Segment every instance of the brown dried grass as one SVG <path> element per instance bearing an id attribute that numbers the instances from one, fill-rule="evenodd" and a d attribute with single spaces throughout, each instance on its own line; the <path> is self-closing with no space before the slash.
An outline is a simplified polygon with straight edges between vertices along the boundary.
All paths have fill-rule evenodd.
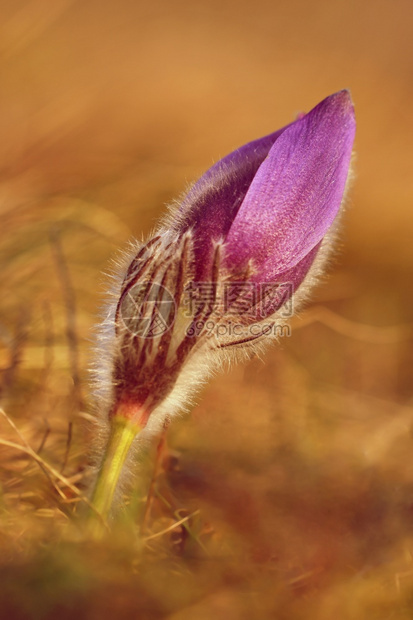
<path id="1" fill-rule="evenodd" d="M 3 2 L 1 67 L 4 96 L 0 102 L 1 158 L 0 248 L 3 289 L 0 320 L 1 413 L 0 420 L 0 618 L 99 618 L 106 616 L 193 620 L 257 618 L 339 620 L 411 619 L 413 606 L 412 329 L 411 177 L 409 170 L 411 111 L 407 107 L 411 70 L 410 6 L 402 2 L 359 5 L 321 2 L 273 6 L 263 1 L 254 10 L 247 4 L 174 5 L 173 9 L 129 3 L 55 2 Z M 338 263 L 313 305 L 293 323 L 293 336 L 267 354 L 212 381 L 189 418 L 172 426 L 154 471 L 155 448 L 137 470 L 136 488 L 127 498 L 129 512 L 121 517 L 119 528 L 98 544 L 85 539 L 81 525 L 87 479 L 88 423 L 91 407 L 87 370 L 90 359 L 90 340 L 105 279 L 98 275 L 131 234 L 148 233 L 164 205 L 219 154 L 288 120 L 298 104 L 308 108 L 329 92 L 351 85 L 358 113 L 358 175 Z M 277 38 L 271 25 L 280 23 Z"/>

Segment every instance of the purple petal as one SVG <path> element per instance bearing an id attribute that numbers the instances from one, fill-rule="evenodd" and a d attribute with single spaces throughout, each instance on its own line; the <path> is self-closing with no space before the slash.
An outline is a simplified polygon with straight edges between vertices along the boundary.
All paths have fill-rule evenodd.
<path id="1" fill-rule="evenodd" d="M 212 256 L 212 250 L 214 242 L 225 238 L 233 222 L 258 169 L 274 143 L 286 128 L 285 127 L 269 135 L 246 144 L 231 153 L 212 166 L 191 188 L 185 196 L 178 212 L 178 219 L 175 225 L 175 230 L 180 233 L 192 228 L 194 232 L 195 254 L 195 261 L 197 268 L 196 278 L 201 280 L 206 275 Z"/>
<path id="2" fill-rule="evenodd" d="M 242 311 L 240 315 L 244 324 L 252 324 L 257 322 L 257 320 L 265 319 L 273 314 L 292 297 L 306 277 L 311 266 L 321 245 L 321 241 L 293 268 L 280 274 L 273 280 L 261 281 L 257 278 L 251 278 L 250 282 L 255 282 L 257 286 L 253 289 L 244 290 L 242 297 Z M 230 305 L 227 301 L 226 309 L 230 308 L 232 314 L 236 313 L 238 301 L 235 297 Z M 235 291 L 239 283 L 234 283 Z"/>
<path id="3" fill-rule="evenodd" d="M 274 313 L 296 292 L 306 276 L 315 258 L 317 253 L 320 248 L 321 241 L 300 261 L 293 268 L 286 271 L 269 280 L 269 284 L 276 283 L 283 285 L 280 289 L 280 294 L 269 297 L 268 302 L 263 301 L 261 305 L 263 318 L 270 316 Z"/>
<path id="4" fill-rule="evenodd" d="M 355 131 L 354 111 L 348 91 L 342 91 L 325 99 L 306 115 L 288 127 L 276 141 L 255 176 L 244 199 L 226 239 L 226 266 L 231 269 L 243 267 L 251 257 L 258 271 L 258 279 L 277 279 L 276 275 L 294 268 L 323 238 L 338 213 L 342 200 L 349 168 Z"/>

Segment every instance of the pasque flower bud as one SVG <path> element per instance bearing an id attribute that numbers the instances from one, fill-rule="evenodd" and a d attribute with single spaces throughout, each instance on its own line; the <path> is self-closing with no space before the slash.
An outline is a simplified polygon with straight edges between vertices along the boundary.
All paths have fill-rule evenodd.
<path id="1" fill-rule="evenodd" d="M 200 178 L 171 210 L 152 238 L 144 244 L 134 244 L 121 269 L 107 316 L 102 326 L 98 365 L 99 407 L 101 417 L 107 419 L 114 428 L 125 427 L 131 430 L 131 440 L 140 429 L 159 430 L 166 419 L 182 411 L 194 390 L 229 354 L 248 353 L 278 334 L 276 329 L 301 302 L 325 263 L 347 183 L 355 131 L 354 112 L 349 92 L 341 91 L 325 99 L 307 114 L 273 134 L 246 144 L 219 161 Z M 95 498 L 102 494 L 103 484 L 98 482 Z M 95 501 L 98 510 L 107 511 L 107 506 Z"/>

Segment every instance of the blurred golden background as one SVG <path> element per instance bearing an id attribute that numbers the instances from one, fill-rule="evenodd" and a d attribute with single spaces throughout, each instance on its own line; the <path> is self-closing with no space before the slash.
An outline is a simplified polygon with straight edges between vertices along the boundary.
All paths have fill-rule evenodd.
<path id="1" fill-rule="evenodd" d="M 3 286 L 0 309 L 1 404 L 6 415 L 1 418 L 1 441 L 19 444 L 1 446 L 0 545 L 0 618 L 100 618 L 109 611 L 115 616 L 178 620 L 279 619 L 407 619 L 413 616 L 413 446 L 412 358 L 413 176 L 411 171 L 413 139 L 413 4 L 407 0 L 355 1 L 179 1 L 146 3 L 132 0 L 2 0 L 0 8 L 0 249 Z M 307 310 L 294 322 L 292 337 L 258 358 L 215 379 L 204 391 L 190 417 L 170 428 L 167 450 L 154 484 L 147 520 L 147 542 L 142 556 L 131 533 L 91 548 L 66 531 L 83 481 L 88 439 L 84 424 L 92 410 L 87 371 L 91 358 L 91 340 L 111 260 L 132 236 L 148 235 L 167 204 L 217 159 L 248 141 L 281 127 L 328 95 L 343 88 L 350 88 L 357 113 L 356 176 L 345 217 L 338 256 Z M 152 467 L 149 461 L 139 474 L 145 479 Z"/>

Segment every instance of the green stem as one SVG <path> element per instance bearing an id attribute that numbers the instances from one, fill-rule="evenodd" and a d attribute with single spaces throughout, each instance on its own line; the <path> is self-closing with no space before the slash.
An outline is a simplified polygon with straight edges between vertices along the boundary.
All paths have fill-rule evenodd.
<path id="1" fill-rule="evenodd" d="M 124 465 L 132 443 L 134 439 L 140 431 L 141 427 L 126 418 L 119 416 L 112 417 L 112 427 L 106 449 L 98 475 L 92 496 L 91 503 L 94 510 L 90 512 L 89 519 L 89 532 L 92 537 L 98 538 L 102 536 L 106 528 L 106 522 L 110 513 L 116 488 Z"/>

